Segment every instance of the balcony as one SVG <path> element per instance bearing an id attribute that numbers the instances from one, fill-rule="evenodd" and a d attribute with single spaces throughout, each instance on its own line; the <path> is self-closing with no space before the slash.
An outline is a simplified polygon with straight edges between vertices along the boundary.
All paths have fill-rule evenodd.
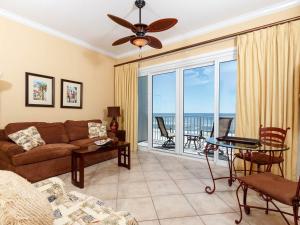
<path id="1" fill-rule="evenodd" d="M 184 134 L 195 135 L 200 135 L 202 130 L 202 135 L 206 138 L 210 136 L 214 122 L 214 118 L 213 114 L 209 113 L 188 113 L 184 115 Z M 152 120 L 153 128 L 153 147 L 158 149 L 165 150 L 173 151 L 176 149 L 166 149 L 162 147 L 163 143 L 167 140 L 165 137 L 162 137 L 155 117 L 159 116 L 163 117 L 166 127 L 169 132 L 176 132 L 175 127 L 176 129 L 176 121 L 175 114 L 161 113 L 163 114 L 153 114 Z M 196 150 L 195 145 L 192 141 L 189 145 L 186 135 L 184 136 L 184 153 L 193 154 L 197 154 L 197 151 L 201 151 L 202 143 L 196 142 L 197 148 Z M 230 130 L 229 134 L 230 136 L 234 135 L 235 131 L 235 120 L 233 120 Z M 221 114 L 220 117 L 235 117 L 235 114 Z M 221 149 L 219 156 L 223 159 L 228 158 Z M 140 141 L 139 144 L 142 145 L 147 145 L 147 141 Z"/>

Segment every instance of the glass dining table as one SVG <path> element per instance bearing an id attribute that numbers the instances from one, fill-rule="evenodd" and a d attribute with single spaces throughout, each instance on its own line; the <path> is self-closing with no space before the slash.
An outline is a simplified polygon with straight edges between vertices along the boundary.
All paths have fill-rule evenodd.
<path id="1" fill-rule="evenodd" d="M 246 175 L 246 156 L 251 156 L 252 153 L 257 152 L 265 153 L 273 156 L 277 153 L 284 152 L 290 149 L 285 145 L 278 145 L 270 143 L 265 143 L 263 144 L 258 141 L 260 140 L 246 138 L 232 137 L 227 140 L 220 138 L 206 138 L 206 144 L 204 152 L 209 169 L 213 184 L 213 186 L 206 186 L 205 189 L 206 193 L 211 194 L 215 192 L 216 188 L 215 180 L 226 179 L 230 187 L 236 179 L 236 175 L 234 172 L 234 161 L 233 159 L 235 152 L 240 152 L 243 157 L 244 163 L 244 175 Z M 209 154 L 213 151 L 217 151 L 221 148 L 224 149 L 228 158 L 228 162 L 229 176 L 214 177 L 211 165 L 210 166 Z M 266 167 L 271 170 L 272 165 Z"/>

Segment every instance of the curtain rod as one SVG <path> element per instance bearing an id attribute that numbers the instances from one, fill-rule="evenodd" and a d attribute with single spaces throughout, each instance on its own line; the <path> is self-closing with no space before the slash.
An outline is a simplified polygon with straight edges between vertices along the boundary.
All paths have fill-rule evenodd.
<path id="1" fill-rule="evenodd" d="M 296 16 L 291 18 L 279 21 L 264 25 L 249 29 L 234 33 L 210 39 L 205 41 L 199 42 L 189 45 L 170 50 L 156 54 L 137 59 L 114 65 L 114 67 L 116 67 L 131 63 L 138 62 L 154 58 L 173 53 L 177 52 L 196 47 L 215 42 L 232 38 L 236 37 L 236 36 L 248 33 L 267 28 L 274 26 L 283 24 L 289 22 L 295 21 L 300 19 L 300 16 Z"/>

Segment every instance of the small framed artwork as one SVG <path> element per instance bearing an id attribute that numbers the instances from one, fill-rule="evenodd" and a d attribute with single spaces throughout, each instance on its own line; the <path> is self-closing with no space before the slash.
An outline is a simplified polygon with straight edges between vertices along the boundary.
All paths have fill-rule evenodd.
<path id="1" fill-rule="evenodd" d="M 78 82 L 69 80 L 61 79 L 61 108 L 76 108 L 80 109 L 82 108 L 83 90 L 83 86 L 82 82 Z"/>
<path id="2" fill-rule="evenodd" d="M 54 107 L 55 97 L 55 79 L 54 77 L 37 74 L 26 72 L 25 77 L 25 104 L 26 106 L 37 107 Z"/>

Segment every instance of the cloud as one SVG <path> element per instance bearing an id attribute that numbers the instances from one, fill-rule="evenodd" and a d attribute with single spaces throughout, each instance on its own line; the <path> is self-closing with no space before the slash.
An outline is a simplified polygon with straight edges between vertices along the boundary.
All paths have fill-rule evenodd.
<path id="1" fill-rule="evenodd" d="M 204 85 L 213 82 L 214 78 L 214 67 L 212 66 L 209 66 L 205 67 L 189 69 L 184 71 L 184 76 L 185 86 L 195 86 Z"/>

